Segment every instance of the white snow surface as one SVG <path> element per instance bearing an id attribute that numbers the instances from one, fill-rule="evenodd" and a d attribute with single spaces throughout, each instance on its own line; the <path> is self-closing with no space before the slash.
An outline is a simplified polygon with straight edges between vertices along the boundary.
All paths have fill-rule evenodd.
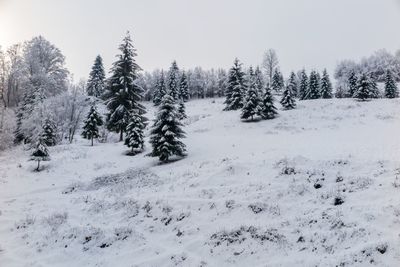
<path id="1" fill-rule="evenodd" d="M 240 111 L 223 111 L 223 99 L 189 101 L 186 106 L 188 117 L 185 123 L 187 158 L 167 164 L 159 164 L 157 159 L 145 156 L 151 150 L 146 136 L 146 151 L 136 156 L 124 155 L 130 150 L 121 143 L 97 144 L 92 148 L 86 140 L 80 139 L 72 145 L 61 145 L 49 148 L 51 161 L 42 163 L 44 170 L 38 173 L 33 171 L 37 163 L 28 161 L 29 153 L 22 146 L 0 153 L 0 267 L 25 266 L 294 266 L 400 266 L 400 100 L 381 99 L 363 103 L 348 99 L 300 101 L 296 110 L 282 111 L 276 119 L 250 123 L 240 122 Z M 147 104 L 149 117 L 153 118 L 154 108 Z"/>

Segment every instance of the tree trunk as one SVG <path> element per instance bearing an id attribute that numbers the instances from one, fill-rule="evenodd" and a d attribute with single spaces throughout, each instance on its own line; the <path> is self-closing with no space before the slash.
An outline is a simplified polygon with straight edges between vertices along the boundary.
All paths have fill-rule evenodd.
<path id="1" fill-rule="evenodd" d="M 91 146 L 93 146 L 93 135 L 91 138 Z"/>
<path id="2" fill-rule="evenodd" d="M 39 171 L 40 165 L 40 160 L 38 160 L 38 165 L 36 171 Z"/>
<path id="3" fill-rule="evenodd" d="M 120 133 L 120 140 L 118 141 L 123 141 L 123 131 L 121 126 Z"/>

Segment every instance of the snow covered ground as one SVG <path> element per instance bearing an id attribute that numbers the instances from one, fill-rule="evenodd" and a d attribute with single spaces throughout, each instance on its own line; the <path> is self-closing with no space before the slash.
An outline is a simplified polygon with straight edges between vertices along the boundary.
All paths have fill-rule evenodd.
<path id="1" fill-rule="evenodd" d="M 120 143 L 89 146 L 88 141 L 80 140 L 74 145 L 62 145 L 50 148 L 52 161 L 43 163 L 45 170 L 38 173 L 32 171 L 36 166 L 34 162 L 28 162 L 28 152 L 21 147 L 0 154 L 0 266 L 255 266 L 400 266 L 400 101 L 384 99 L 361 103 L 348 99 L 301 101 L 296 110 L 282 111 L 277 119 L 252 123 L 239 122 L 239 112 L 222 112 L 222 99 L 191 101 L 187 105 L 188 118 L 186 123 L 188 158 L 161 166 L 155 158 L 145 157 L 145 153 L 132 157 L 123 155 L 128 149 Z M 153 108 L 148 115 L 152 118 Z"/>

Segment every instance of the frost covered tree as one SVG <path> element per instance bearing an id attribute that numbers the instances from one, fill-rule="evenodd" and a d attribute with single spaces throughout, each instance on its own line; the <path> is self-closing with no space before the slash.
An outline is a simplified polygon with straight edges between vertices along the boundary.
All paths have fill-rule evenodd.
<path id="1" fill-rule="evenodd" d="M 300 82 L 299 86 L 298 95 L 299 99 L 302 100 L 306 99 L 308 87 L 308 79 L 306 71 L 303 69 L 300 73 Z"/>
<path id="2" fill-rule="evenodd" d="M 282 75 L 279 69 L 275 69 L 274 76 L 273 74 L 272 80 L 271 87 L 273 91 L 277 92 L 281 92 L 283 87 L 284 87 L 284 83 Z"/>
<path id="3" fill-rule="evenodd" d="M 273 49 L 269 49 L 264 53 L 262 66 L 266 74 L 266 78 L 267 86 L 271 86 L 272 81 L 275 71 L 279 64 L 278 57 L 276 51 Z"/>
<path id="4" fill-rule="evenodd" d="M 131 38 L 128 32 L 122 43 L 119 47 L 121 54 L 117 56 L 118 60 L 113 63 L 111 72 L 111 76 L 108 81 L 108 85 L 105 94 L 106 104 L 109 111 L 106 120 L 108 130 L 120 133 L 120 141 L 123 141 L 123 134 L 126 130 L 130 115 L 135 109 L 139 114 L 143 122 L 147 119 L 143 116 L 145 113 L 145 107 L 139 103 L 142 97 L 143 90 L 135 81 L 138 76 L 137 72 L 141 69 L 135 61 L 136 51 L 133 46 Z"/>
<path id="5" fill-rule="evenodd" d="M 180 99 L 178 105 L 177 116 L 178 114 L 178 119 L 182 120 L 186 118 L 187 118 L 185 107 L 185 104 L 183 100 L 184 99 Z"/>
<path id="6" fill-rule="evenodd" d="M 321 80 L 320 90 L 321 98 L 327 99 L 332 98 L 332 89 L 333 91 L 331 80 L 330 82 L 329 74 L 328 74 L 326 69 L 324 69 L 323 74 Z"/>
<path id="7" fill-rule="evenodd" d="M 386 74 L 385 85 L 385 97 L 388 98 L 394 98 L 398 97 L 398 89 L 396 84 L 393 78 L 392 72 L 388 70 Z"/>
<path id="8" fill-rule="evenodd" d="M 164 73 L 164 71 L 162 70 L 157 82 L 153 97 L 153 102 L 155 106 L 158 106 L 160 104 L 163 97 L 167 92 L 166 89 Z"/>
<path id="9" fill-rule="evenodd" d="M 370 83 L 370 98 L 379 98 L 380 96 L 379 87 L 378 89 L 377 81 L 376 77 L 374 73 L 370 73 L 369 77 Z"/>
<path id="10" fill-rule="evenodd" d="M 49 119 L 46 119 L 43 125 L 43 131 L 40 138 L 44 143 L 47 146 L 52 146 L 56 145 L 57 141 L 56 131 L 56 127 L 53 121 Z"/>
<path id="11" fill-rule="evenodd" d="M 286 110 L 294 109 L 296 106 L 294 97 L 290 86 L 286 86 L 284 91 L 283 92 L 282 97 L 280 102 L 283 108 Z"/>
<path id="12" fill-rule="evenodd" d="M 357 78 L 356 74 L 354 70 L 351 70 L 348 77 L 347 81 L 349 90 L 348 91 L 348 97 L 353 97 L 354 94 L 357 89 Z"/>
<path id="13" fill-rule="evenodd" d="M 22 127 L 23 129 L 23 124 L 26 119 L 33 110 L 35 105 L 35 102 L 34 95 L 32 96 L 28 93 L 26 92 L 23 97 L 23 99 L 20 103 L 17 110 L 16 119 L 16 128 L 14 133 L 15 135 L 14 144 L 18 144 L 23 141 L 26 143 L 27 139 L 23 132 Z"/>
<path id="14" fill-rule="evenodd" d="M 288 82 L 287 86 L 288 88 L 291 92 L 292 97 L 296 97 L 298 95 L 298 91 L 297 78 L 295 73 L 293 72 L 291 72 Z"/>
<path id="15" fill-rule="evenodd" d="M 252 73 L 252 69 L 250 69 L 250 75 L 248 83 L 249 83 L 248 89 L 246 92 L 246 96 L 245 96 L 241 115 L 241 119 L 244 120 L 254 121 L 255 117 L 260 113 L 261 109 L 260 104 L 260 100 L 257 91 L 254 73 Z"/>
<path id="16" fill-rule="evenodd" d="M 242 70 L 241 64 L 236 57 L 233 67 L 230 69 L 229 74 L 227 90 L 225 94 L 226 95 L 225 106 L 224 110 L 237 110 L 243 108 L 243 95 L 245 91 L 244 77 L 244 73 Z"/>
<path id="17" fill-rule="evenodd" d="M 96 58 L 88 79 L 86 88 L 88 96 L 93 96 L 99 98 L 104 94 L 105 84 L 105 73 L 103 65 L 101 56 L 99 54 Z"/>
<path id="18" fill-rule="evenodd" d="M 318 75 L 316 71 L 311 71 L 309 79 L 308 89 L 306 95 L 305 99 L 316 99 L 320 98 L 319 86 L 318 79 Z"/>
<path id="19" fill-rule="evenodd" d="M 178 100 L 179 96 L 179 89 L 180 91 L 179 85 L 180 87 L 179 80 L 179 69 L 177 64 L 176 61 L 173 61 L 169 70 L 168 74 L 167 89 L 169 93 L 174 99 L 174 100 Z"/>
<path id="20" fill-rule="evenodd" d="M 125 145 L 132 149 L 131 150 L 130 155 L 134 155 L 143 151 L 144 147 L 144 133 L 145 125 L 142 121 L 141 116 L 135 111 L 133 111 L 130 117 L 127 129 L 125 141 Z"/>
<path id="21" fill-rule="evenodd" d="M 184 101 L 188 101 L 189 97 L 188 84 L 187 76 L 185 72 L 186 71 L 182 71 L 180 82 L 179 98 L 183 100 Z"/>
<path id="22" fill-rule="evenodd" d="M 276 117 L 277 115 L 278 114 L 277 109 L 274 105 L 274 98 L 271 92 L 271 89 L 267 86 L 262 100 L 261 101 L 259 115 L 264 119 L 272 119 Z"/>
<path id="23" fill-rule="evenodd" d="M 36 171 L 40 171 L 40 162 L 43 161 L 49 161 L 50 159 L 49 153 L 46 145 L 42 139 L 39 139 L 37 142 L 35 147 L 33 151 L 30 156 L 30 160 L 33 161 L 37 161 L 38 165 L 37 166 Z"/>
<path id="24" fill-rule="evenodd" d="M 86 139 L 91 140 L 91 146 L 93 146 L 93 139 L 100 137 L 99 136 L 99 127 L 103 125 L 103 121 L 101 116 L 97 111 L 95 104 L 93 103 L 90 108 L 90 110 L 85 121 L 84 122 L 82 137 Z"/>
<path id="25" fill-rule="evenodd" d="M 353 97 L 356 98 L 361 101 L 364 101 L 371 97 L 371 82 L 367 74 L 363 73 L 358 80 L 357 86 L 357 90 L 355 92 Z"/>
<path id="26" fill-rule="evenodd" d="M 24 85 L 23 85 L 25 92 L 31 92 L 32 94 L 39 92 L 44 98 L 56 95 L 66 91 L 68 84 L 68 77 L 69 73 L 65 66 L 65 58 L 61 51 L 42 36 L 38 36 L 26 43 L 24 50 L 24 63 L 27 70 Z"/>
<path id="27" fill-rule="evenodd" d="M 166 94 L 163 98 L 158 111 L 157 116 L 154 122 L 152 129 L 150 133 L 150 142 L 152 146 L 152 151 L 149 155 L 153 157 L 158 157 L 160 161 L 164 162 L 168 162 L 171 156 L 175 155 L 181 157 L 185 156 L 186 149 L 184 143 L 178 140 L 185 137 L 185 134 L 182 129 L 182 125 L 179 121 L 178 116 L 175 105 L 175 101 L 171 95 Z"/>

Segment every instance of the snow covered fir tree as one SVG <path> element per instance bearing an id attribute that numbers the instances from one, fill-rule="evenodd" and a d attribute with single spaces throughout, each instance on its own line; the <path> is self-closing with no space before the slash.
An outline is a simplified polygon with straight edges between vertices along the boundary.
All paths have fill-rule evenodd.
<path id="1" fill-rule="evenodd" d="M 99 55 L 98 55 L 95 60 L 94 64 L 90 73 L 86 88 L 88 96 L 93 96 L 99 98 L 104 95 L 105 85 L 105 73 L 101 56 Z"/>
<path id="2" fill-rule="evenodd" d="M 398 89 L 396 83 L 393 78 L 392 72 L 388 70 L 386 73 L 385 86 L 385 97 L 388 98 L 394 98 L 398 97 Z"/>
<path id="3" fill-rule="evenodd" d="M 169 93 L 174 99 L 174 100 L 178 100 L 180 92 L 179 75 L 179 69 L 176 61 L 173 61 L 168 72 L 167 89 Z"/>
<path id="4" fill-rule="evenodd" d="M 295 100 L 292 93 L 291 86 L 287 85 L 284 90 L 282 96 L 281 100 L 280 102 L 283 108 L 283 109 L 288 110 L 293 109 L 296 107 Z"/>
<path id="5" fill-rule="evenodd" d="M 136 51 L 133 46 L 129 31 L 119 47 L 121 53 L 118 57 L 117 61 L 112 64 L 111 76 L 108 81 L 108 85 L 105 94 L 106 104 L 109 111 L 106 118 L 107 128 L 111 131 L 116 132 L 120 134 L 120 141 L 123 141 L 123 134 L 126 130 L 131 112 L 133 111 L 137 111 L 143 123 L 147 120 L 143 115 L 145 114 L 145 107 L 139 102 L 142 98 L 143 89 L 135 82 L 138 76 L 139 67 L 135 60 L 136 55 Z"/>
<path id="6" fill-rule="evenodd" d="M 298 96 L 300 100 L 305 100 L 307 96 L 308 86 L 308 77 L 306 71 L 303 69 L 300 74 L 300 82 L 298 92 Z"/>
<path id="7" fill-rule="evenodd" d="M 281 92 L 284 87 L 284 80 L 282 75 L 279 69 L 275 69 L 275 70 L 274 74 L 272 78 L 271 89 L 275 92 Z"/>
<path id="8" fill-rule="evenodd" d="M 91 146 L 93 146 L 93 140 L 99 137 L 99 127 L 103 125 L 103 121 L 101 116 L 100 115 L 97 111 L 97 109 L 94 103 L 90 106 L 90 110 L 84 123 L 82 134 L 81 133 L 82 137 L 91 141 Z"/>
<path id="9" fill-rule="evenodd" d="M 48 149 L 43 139 L 39 138 L 30 156 L 30 160 L 33 161 L 37 161 L 37 168 L 34 170 L 39 171 L 40 171 L 40 162 L 43 161 L 49 161 L 50 159 Z"/>
<path id="10" fill-rule="evenodd" d="M 361 101 L 365 101 L 370 98 L 371 98 L 372 93 L 371 90 L 371 81 L 367 74 L 364 73 L 359 77 L 356 90 L 353 96 L 355 98 Z"/>
<path id="11" fill-rule="evenodd" d="M 244 73 L 242 70 L 241 64 L 237 58 L 235 58 L 233 67 L 232 67 L 229 72 L 228 85 L 225 93 L 226 97 L 224 110 L 228 111 L 231 110 L 237 110 L 243 108 L 243 96 L 245 89 Z"/>
<path id="12" fill-rule="evenodd" d="M 248 89 L 247 89 L 243 104 L 241 116 L 242 121 L 243 120 L 250 121 L 254 121 L 256 118 L 260 113 L 261 109 L 260 104 L 260 100 L 257 91 L 255 78 L 254 74 L 250 68 L 250 70 L 248 80 Z"/>
<path id="13" fill-rule="evenodd" d="M 144 130 L 146 126 L 143 122 L 141 117 L 137 111 L 133 111 L 130 116 L 129 122 L 127 126 L 126 132 L 125 145 L 131 149 L 129 155 L 135 155 L 143 151 L 144 147 Z"/>
<path id="14" fill-rule="evenodd" d="M 259 114 L 263 119 L 267 119 L 267 120 L 275 118 L 278 114 L 277 109 L 274 105 L 274 98 L 271 91 L 270 87 L 267 86 L 263 97 L 261 101 Z"/>
<path id="15" fill-rule="evenodd" d="M 154 157 L 158 157 L 161 162 L 168 162 L 172 156 L 184 157 L 186 154 L 186 149 L 184 143 L 180 139 L 184 138 L 185 134 L 182 129 L 182 125 L 179 120 L 174 98 L 167 93 L 163 98 L 159 107 L 158 113 L 151 130 L 150 135 L 150 142 L 152 146 L 152 152 L 148 155 Z"/>
<path id="16" fill-rule="evenodd" d="M 43 125 L 43 131 L 40 138 L 44 143 L 47 146 L 52 146 L 56 145 L 57 141 L 56 131 L 56 127 L 54 123 L 51 119 L 46 119 Z"/>
<path id="17" fill-rule="evenodd" d="M 162 69 L 159 77 L 158 77 L 153 96 L 153 102 L 155 106 L 158 106 L 161 102 L 162 99 L 167 92 L 165 81 L 164 72 Z"/>
<path id="18" fill-rule="evenodd" d="M 293 97 L 297 97 L 298 95 L 298 87 L 296 74 L 292 71 L 289 78 L 287 85 L 288 89 L 290 90 Z"/>
<path id="19" fill-rule="evenodd" d="M 181 78 L 180 77 L 179 95 L 179 99 L 181 99 L 186 102 L 187 101 L 189 100 L 189 96 L 187 75 L 186 75 L 185 71 L 182 71 Z"/>
<path id="20" fill-rule="evenodd" d="M 308 88 L 306 94 L 305 99 L 316 99 L 320 98 L 320 89 L 319 80 L 317 72 L 313 70 L 314 71 L 311 71 L 308 84 Z"/>
<path id="21" fill-rule="evenodd" d="M 177 111 L 178 119 L 181 120 L 185 119 L 187 118 L 185 104 L 183 99 L 180 99 L 178 103 L 178 107 Z"/>
<path id="22" fill-rule="evenodd" d="M 321 81 L 320 88 L 320 92 L 321 98 L 326 99 L 332 98 L 333 96 L 332 90 L 333 90 L 331 81 L 330 80 L 329 75 L 326 69 L 324 69 Z"/>
<path id="23" fill-rule="evenodd" d="M 347 97 L 353 97 L 355 92 L 357 89 L 357 78 L 356 74 L 354 70 L 351 70 L 349 74 L 348 81 L 347 79 L 348 84 L 348 88 L 349 88 L 348 92 Z"/>

